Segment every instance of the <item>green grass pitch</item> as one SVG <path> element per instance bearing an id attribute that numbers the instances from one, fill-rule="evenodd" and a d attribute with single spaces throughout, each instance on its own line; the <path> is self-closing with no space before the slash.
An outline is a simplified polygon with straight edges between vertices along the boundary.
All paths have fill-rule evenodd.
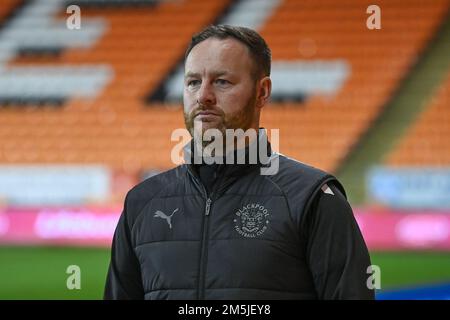
<path id="1" fill-rule="evenodd" d="M 104 249 L 57 247 L 0 247 L 0 299 L 102 299 L 103 289 L 110 256 L 109 250 Z M 381 267 L 381 281 L 382 289 L 386 289 L 432 283 L 450 282 L 450 252 L 371 252 L 372 263 Z M 65 271 L 69 265 L 78 265 L 81 270 L 81 290 L 69 290 L 66 286 L 66 282 L 69 275 Z"/>

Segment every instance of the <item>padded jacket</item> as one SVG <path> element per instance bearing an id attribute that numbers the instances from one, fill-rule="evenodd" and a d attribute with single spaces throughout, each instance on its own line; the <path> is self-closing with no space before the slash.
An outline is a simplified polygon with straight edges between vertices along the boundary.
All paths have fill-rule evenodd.
<path id="1" fill-rule="evenodd" d="M 275 175 L 260 175 L 261 164 L 224 166 L 211 192 L 207 192 L 194 165 L 185 164 L 147 179 L 129 191 L 114 236 L 104 298 L 111 299 L 374 299 L 373 291 L 366 287 L 367 271 L 370 261 L 366 246 L 345 197 L 344 189 L 334 176 L 280 154 L 272 154 L 279 158 L 279 169 Z M 331 187 L 330 192 L 324 193 L 324 186 Z M 313 216 L 320 213 L 320 217 Z"/>

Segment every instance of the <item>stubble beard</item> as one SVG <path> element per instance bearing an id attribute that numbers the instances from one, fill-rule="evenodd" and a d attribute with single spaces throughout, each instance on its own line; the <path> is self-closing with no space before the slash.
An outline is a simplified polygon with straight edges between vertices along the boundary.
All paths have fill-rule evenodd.
<path id="1" fill-rule="evenodd" d="M 240 129 L 246 131 L 252 127 L 255 114 L 256 104 L 256 92 L 254 92 L 247 102 L 245 106 L 238 111 L 231 114 L 225 114 L 222 109 L 215 107 L 197 106 L 188 113 L 184 112 L 185 126 L 193 138 L 194 144 L 198 147 L 205 148 L 214 141 L 203 140 L 204 134 L 208 129 L 216 129 L 220 131 L 223 140 L 222 143 L 225 149 L 226 143 L 225 139 L 226 137 L 226 130 L 231 129 L 235 130 Z M 215 127 L 211 127 L 205 128 L 199 121 L 195 121 L 195 117 L 200 111 L 213 110 L 218 113 L 220 119 Z M 197 126 L 201 126 L 201 130 Z"/>

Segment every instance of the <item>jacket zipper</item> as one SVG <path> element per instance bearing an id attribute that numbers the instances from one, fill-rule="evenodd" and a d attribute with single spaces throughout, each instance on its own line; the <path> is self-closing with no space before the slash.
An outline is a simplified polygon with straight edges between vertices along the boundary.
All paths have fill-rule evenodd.
<path id="1" fill-rule="evenodd" d="M 206 201 L 205 210 L 205 215 L 203 221 L 202 243 L 201 244 L 200 268 L 199 272 L 198 293 L 198 299 L 203 301 L 205 294 L 205 286 L 206 268 L 207 262 L 208 246 L 209 216 L 211 208 L 212 200 L 209 196 Z"/>
<path id="2" fill-rule="evenodd" d="M 199 265 L 199 277 L 197 291 L 197 300 L 205 300 L 205 283 L 207 263 L 208 249 L 209 220 L 213 199 L 216 199 L 218 197 L 212 197 L 217 193 L 218 189 L 217 186 L 221 186 L 222 179 L 218 179 L 216 187 L 209 195 L 203 184 L 199 180 L 196 175 L 188 170 L 189 174 L 193 177 L 194 181 L 200 186 L 206 199 L 204 215 L 202 229 L 202 235 L 200 256 Z"/>

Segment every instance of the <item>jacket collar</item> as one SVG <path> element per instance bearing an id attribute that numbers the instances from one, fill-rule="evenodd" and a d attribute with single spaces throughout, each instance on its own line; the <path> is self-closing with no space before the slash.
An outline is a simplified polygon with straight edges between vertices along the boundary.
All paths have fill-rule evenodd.
<path id="1" fill-rule="evenodd" d="M 244 152 L 245 156 L 245 162 L 243 163 L 237 161 L 238 151 L 234 150 L 234 162 L 232 163 L 227 162 L 225 157 L 221 159 L 220 163 L 216 163 L 215 172 L 217 176 L 216 184 L 212 189 L 219 192 L 221 191 L 235 181 L 239 177 L 246 175 L 255 170 L 259 169 L 263 166 L 268 165 L 270 159 L 273 154 L 271 146 L 268 140 L 266 131 L 264 128 L 260 128 L 258 134 L 258 138 L 245 148 Z M 211 165 L 205 163 L 205 159 L 203 157 L 199 156 L 193 152 L 194 144 L 192 138 L 189 143 L 184 146 L 184 158 L 189 172 L 200 184 L 201 182 L 198 172 L 200 166 Z M 250 158 L 250 152 L 256 152 L 256 162 L 254 158 Z M 265 148 L 266 152 L 265 157 L 260 148 Z M 208 163 L 215 159 L 209 158 Z"/>

